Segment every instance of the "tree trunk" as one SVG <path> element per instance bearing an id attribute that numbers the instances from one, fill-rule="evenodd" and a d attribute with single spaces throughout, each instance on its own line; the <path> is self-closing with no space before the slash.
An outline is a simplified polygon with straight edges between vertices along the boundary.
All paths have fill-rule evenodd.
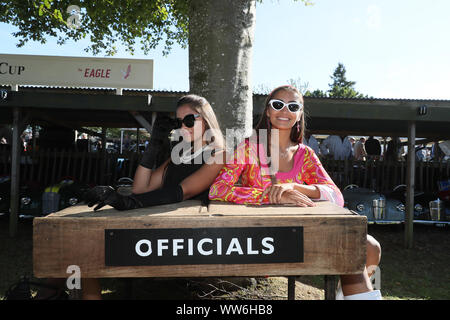
<path id="1" fill-rule="evenodd" d="M 226 129 L 240 130 L 240 137 L 246 137 L 251 134 L 253 113 L 251 68 L 256 6 L 255 0 L 191 0 L 189 16 L 189 70 L 190 92 L 203 96 L 209 101 L 216 114 L 223 133 L 226 134 Z"/>

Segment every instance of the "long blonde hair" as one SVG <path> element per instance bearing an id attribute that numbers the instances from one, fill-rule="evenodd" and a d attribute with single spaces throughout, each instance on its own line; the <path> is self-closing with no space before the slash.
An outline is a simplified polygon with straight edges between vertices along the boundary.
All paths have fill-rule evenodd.
<path id="1" fill-rule="evenodd" d="M 177 105 L 177 109 L 183 105 L 188 105 L 195 111 L 201 115 L 204 121 L 205 125 L 205 130 L 212 129 L 214 133 L 214 143 L 216 147 L 216 150 L 224 150 L 224 139 L 218 121 L 214 112 L 209 102 L 203 97 L 194 94 L 190 94 L 184 96 L 179 99 Z"/>

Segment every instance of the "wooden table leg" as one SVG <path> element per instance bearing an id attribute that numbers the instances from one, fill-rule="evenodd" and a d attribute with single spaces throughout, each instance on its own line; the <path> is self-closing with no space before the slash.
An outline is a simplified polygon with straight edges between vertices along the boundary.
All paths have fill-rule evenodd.
<path id="1" fill-rule="evenodd" d="M 124 288 L 126 298 L 124 298 L 128 300 L 132 300 L 134 299 L 133 282 L 134 278 L 124 278 L 125 288 L 125 290 Z"/>
<path id="2" fill-rule="evenodd" d="M 333 275 L 325 275 L 324 278 L 325 298 L 325 300 L 335 300 L 336 298 L 336 292 L 337 280 L 337 276 Z"/>
<path id="3" fill-rule="evenodd" d="M 288 300 L 295 300 L 295 276 L 289 276 L 288 279 Z"/>

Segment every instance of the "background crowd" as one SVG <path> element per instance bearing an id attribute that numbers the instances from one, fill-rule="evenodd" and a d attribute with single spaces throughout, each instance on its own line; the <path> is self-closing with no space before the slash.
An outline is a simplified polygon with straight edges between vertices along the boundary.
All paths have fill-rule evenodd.
<path id="1" fill-rule="evenodd" d="M 338 160 L 348 160 L 352 159 L 360 161 L 372 161 L 376 160 L 393 161 L 397 161 L 406 160 L 408 153 L 407 146 L 397 137 L 391 137 L 382 144 L 379 138 L 372 136 L 367 137 L 362 136 L 358 138 L 347 136 L 330 135 L 323 139 L 318 139 L 313 135 L 306 135 L 304 143 L 313 149 L 320 157 Z M 421 144 L 415 147 L 415 157 L 416 161 L 444 161 L 450 159 L 444 152 L 439 143 L 433 142 L 430 147 L 428 144 Z"/>

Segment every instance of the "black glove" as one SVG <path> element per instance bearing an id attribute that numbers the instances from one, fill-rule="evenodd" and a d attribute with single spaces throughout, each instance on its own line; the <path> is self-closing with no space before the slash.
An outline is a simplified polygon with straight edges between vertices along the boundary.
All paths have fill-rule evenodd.
<path id="1" fill-rule="evenodd" d="M 166 204 L 175 203 L 183 201 L 183 196 L 184 196 L 182 187 L 179 185 L 174 185 L 170 186 L 165 186 L 159 189 L 145 193 L 139 194 L 133 194 L 129 196 L 131 198 L 137 203 L 139 207 L 145 207 Z"/>
<path id="2" fill-rule="evenodd" d="M 93 210 L 96 211 L 108 204 L 118 210 L 126 210 L 151 206 L 158 205 L 180 202 L 183 200 L 183 191 L 180 185 L 169 186 L 145 193 L 139 194 L 133 194 L 129 196 L 123 196 L 119 194 L 111 186 L 96 186 L 88 191 L 85 196 L 85 201 L 90 208 L 96 204 L 98 205 Z"/>
<path id="3" fill-rule="evenodd" d="M 154 154 L 151 154 L 150 150 L 146 150 L 148 151 L 145 151 L 141 160 L 140 165 L 144 167 L 152 170 L 155 162 L 155 158 Z"/>
<path id="4" fill-rule="evenodd" d="M 85 195 L 85 201 L 90 208 L 96 204 L 98 205 L 94 208 L 94 212 L 106 205 L 110 205 L 118 210 L 124 210 L 131 209 L 139 207 L 135 200 L 129 196 L 123 196 L 116 192 L 113 187 L 109 186 L 97 186 L 87 191 Z"/>

